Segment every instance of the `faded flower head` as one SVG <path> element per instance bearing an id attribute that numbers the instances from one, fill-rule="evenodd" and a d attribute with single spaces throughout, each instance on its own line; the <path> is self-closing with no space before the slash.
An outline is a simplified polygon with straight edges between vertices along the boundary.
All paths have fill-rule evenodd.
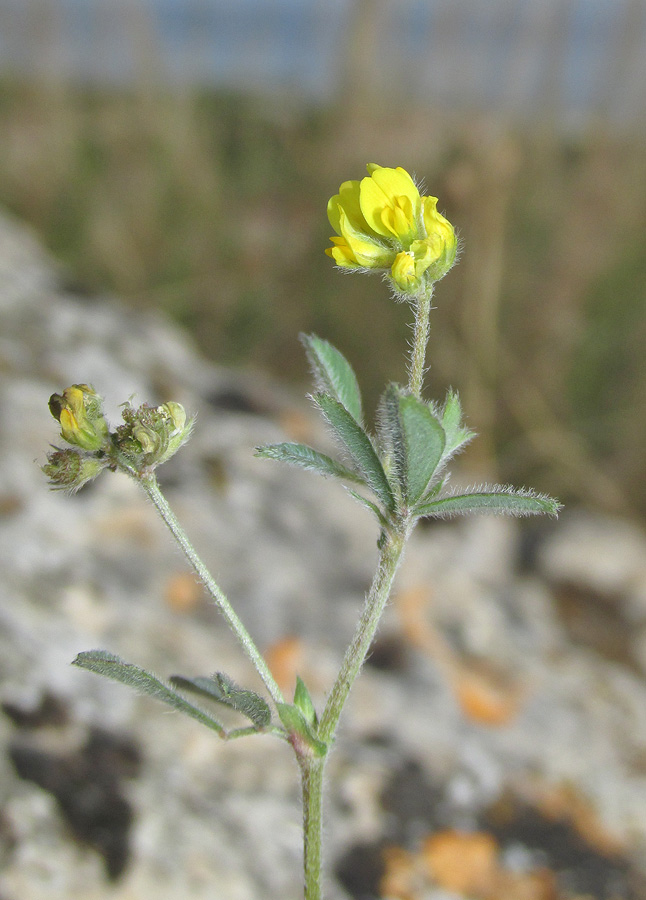
<path id="1" fill-rule="evenodd" d="M 325 251 L 341 268 L 359 270 L 381 270 L 388 274 L 395 289 L 404 294 L 413 295 L 443 277 L 455 262 L 457 241 L 453 227 L 437 210 L 437 198 L 429 196 L 422 197 L 411 176 L 402 167 L 390 168 L 368 164 L 369 175 L 361 180 L 343 182 L 339 191 L 328 203 L 328 218 L 336 234 L 331 239 L 333 246 Z"/>
<path id="2" fill-rule="evenodd" d="M 136 409 L 129 404 L 124 404 L 123 413 L 124 425 L 117 427 L 115 434 L 115 446 L 130 468 L 140 472 L 145 469 L 150 470 L 169 459 L 189 438 L 193 425 L 194 419 L 187 420 L 186 412 L 181 404 L 172 401 L 156 407 L 145 404 Z"/>
<path id="3" fill-rule="evenodd" d="M 96 454 L 90 455 L 85 454 L 70 448 L 65 449 L 57 449 L 47 455 L 48 463 L 41 467 L 48 479 L 53 490 L 66 490 L 73 494 L 84 485 L 98 476 L 109 463 L 107 458 L 99 458 Z"/>
<path id="4" fill-rule="evenodd" d="M 101 399 L 88 384 L 76 384 L 49 398 L 49 409 L 61 426 L 61 437 L 74 447 L 65 449 L 54 447 L 42 469 L 49 479 L 52 488 L 74 492 L 101 473 L 104 469 L 121 470 L 135 477 L 148 477 L 158 465 L 168 460 L 189 438 L 194 419 L 188 420 L 183 406 L 175 402 L 168 402 L 156 407 L 144 405 L 136 409 L 128 403 L 123 405 L 124 424 L 111 431 L 103 415 Z"/>
<path id="5" fill-rule="evenodd" d="M 49 400 L 49 408 L 52 415 L 61 424 L 61 437 L 69 443 L 88 451 L 97 451 L 105 448 L 109 440 L 108 425 L 104 417 L 102 407 L 102 399 L 91 386 L 84 384 L 76 384 L 65 389 L 62 394 L 53 394 Z"/>

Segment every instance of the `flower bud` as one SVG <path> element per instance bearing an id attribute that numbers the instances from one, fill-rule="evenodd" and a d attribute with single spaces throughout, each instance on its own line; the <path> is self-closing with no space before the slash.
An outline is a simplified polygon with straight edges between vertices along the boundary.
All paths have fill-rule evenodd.
<path id="1" fill-rule="evenodd" d="M 88 451 L 97 451 L 104 447 L 109 438 L 108 425 L 103 415 L 101 399 L 91 386 L 84 384 L 77 384 L 65 389 L 62 394 L 53 394 L 49 401 L 49 409 L 54 418 L 58 420 L 61 426 L 61 437 L 68 442 Z"/>
<path id="2" fill-rule="evenodd" d="M 422 198 L 422 205 L 423 219 L 427 237 L 433 249 L 433 259 L 427 271 L 427 278 L 434 283 L 444 277 L 455 263 L 457 252 L 458 244 L 454 229 L 450 222 L 436 210 L 437 198 L 428 196 Z"/>

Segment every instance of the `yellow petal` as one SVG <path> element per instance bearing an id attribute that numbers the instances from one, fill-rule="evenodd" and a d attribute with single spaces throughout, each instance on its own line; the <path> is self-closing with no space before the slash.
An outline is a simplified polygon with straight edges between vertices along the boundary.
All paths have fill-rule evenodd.
<path id="1" fill-rule="evenodd" d="M 376 234 L 408 244 L 417 234 L 417 216 L 420 206 L 420 195 L 410 175 L 401 167 L 396 168 L 378 167 L 373 164 L 369 166 L 370 175 L 360 182 L 360 204 L 362 213 L 367 223 Z"/>
<path id="2" fill-rule="evenodd" d="M 333 258 L 337 265 L 344 268 L 359 268 L 353 253 L 344 238 L 332 237 L 330 240 L 334 241 L 335 246 L 326 248 L 324 253 Z"/>
<path id="3" fill-rule="evenodd" d="M 436 197 L 428 196 L 422 198 L 422 213 L 427 236 L 437 233 L 447 244 L 455 240 L 455 235 L 453 227 L 448 220 L 437 211 L 436 206 L 438 201 Z"/>
<path id="4" fill-rule="evenodd" d="M 359 266 L 371 268 L 385 268 L 391 265 L 394 255 L 392 250 L 372 238 L 366 233 L 355 228 L 351 220 L 345 215 L 345 211 L 340 209 L 340 227 L 342 236 L 351 250 L 355 260 Z"/>
<path id="5" fill-rule="evenodd" d="M 360 185 L 359 181 L 346 181 L 341 186 L 338 194 L 332 197 L 328 203 L 328 216 L 330 223 L 337 234 L 341 234 L 340 225 L 340 211 L 343 210 L 348 219 L 353 223 L 354 227 L 360 230 L 368 230 L 367 224 L 361 212 L 359 201 L 359 195 Z"/>

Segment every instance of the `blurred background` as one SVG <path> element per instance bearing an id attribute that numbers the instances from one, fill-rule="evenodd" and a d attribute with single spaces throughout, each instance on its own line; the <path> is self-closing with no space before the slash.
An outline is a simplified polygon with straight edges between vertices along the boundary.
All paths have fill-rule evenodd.
<path id="1" fill-rule="evenodd" d="M 646 514 L 644 447 L 646 440 L 646 3 L 642 0 L 131 0 L 0 0 L 0 204 L 33 226 L 79 292 L 116 294 L 133 307 L 162 309 L 192 333 L 206 355 L 220 363 L 271 373 L 300 385 L 307 375 L 297 332 L 314 330 L 338 345 L 353 361 L 371 404 L 387 379 L 404 379 L 401 352 L 412 316 L 375 279 L 339 275 L 323 252 L 330 232 L 325 213 L 327 200 L 344 180 L 363 177 L 367 161 L 403 166 L 420 178 L 462 235 L 462 262 L 437 291 L 432 333 L 429 395 L 439 396 L 449 384 L 460 390 L 471 424 L 483 435 L 469 451 L 469 467 L 485 477 L 534 485 L 564 499 L 639 518 Z"/>

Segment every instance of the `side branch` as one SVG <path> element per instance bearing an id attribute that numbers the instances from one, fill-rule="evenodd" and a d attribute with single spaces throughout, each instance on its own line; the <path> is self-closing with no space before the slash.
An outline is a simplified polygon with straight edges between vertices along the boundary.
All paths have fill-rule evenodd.
<path id="1" fill-rule="evenodd" d="M 236 635 L 246 654 L 253 664 L 275 703 L 284 703 L 284 698 L 263 657 L 225 595 L 217 584 L 206 566 L 196 552 L 161 491 L 154 474 L 140 479 L 141 484 L 198 576 L 205 586 L 227 623 Z"/>

